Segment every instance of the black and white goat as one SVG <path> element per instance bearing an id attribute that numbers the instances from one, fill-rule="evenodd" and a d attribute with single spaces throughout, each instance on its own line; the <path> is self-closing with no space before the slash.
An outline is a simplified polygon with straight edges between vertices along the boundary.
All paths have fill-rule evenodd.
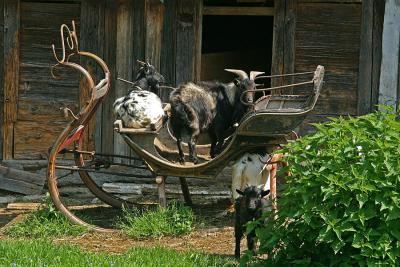
<path id="1" fill-rule="evenodd" d="M 196 153 L 196 144 L 200 133 L 208 133 L 211 140 L 211 148 L 210 153 L 211 157 L 215 157 L 220 151 L 224 141 L 235 123 L 239 122 L 246 112 L 248 107 L 245 103 L 253 103 L 255 85 L 254 78 L 263 72 L 250 72 L 250 77 L 243 70 L 224 69 L 235 74 L 239 77 L 230 83 L 211 82 L 187 83 L 181 85 L 171 93 L 170 97 L 171 111 L 170 121 L 173 132 L 177 140 L 177 144 L 179 152 L 179 163 L 184 164 L 184 154 L 182 148 L 182 142 L 183 138 L 188 139 L 187 142 L 189 146 L 189 159 L 196 164 L 198 161 Z M 243 100 L 240 99 L 244 96 Z"/>
<path id="2" fill-rule="evenodd" d="M 256 186 L 264 190 L 270 190 L 270 179 L 271 175 L 272 165 L 267 163 L 272 159 L 270 155 L 266 153 L 246 153 L 233 164 L 232 169 L 232 182 L 231 186 L 232 194 L 233 201 L 237 199 L 239 195 L 236 190 L 243 190 L 247 186 Z"/>
<path id="3" fill-rule="evenodd" d="M 113 104 L 114 112 L 117 118 L 121 119 L 124 126 L 131 128 L 144 128 L 150 124 L 155 123 L 159 120 L 164 117 L 164 112 L 161 100 L 154 92 L 158 92 L 160 84 L 164 83 L 164 77 L 156 71 L 154 67 L 148 63 L 137 61 L 142 65 L 138 72 L 135 80 L 132 84 L 133 88 L 128 95 L 117 99 Z"/>
<path id="4" fill-rule="evenodd" d="M 261 189 L 256 186 L 249 186 L 242 190 L 237 189 L 237 193 L 241 196 L 235 201 L 235 256 L 237 259 L 240 258 L 240 242 L 245 231 L 246 226 L 247 222 L 261 218 L 262 213 L 268 209 L 268 200 L 264 197 L 269 194 L 270 190 L 265 190 Z M 253 230 L 247 234 L 247 246 L 248 250 L 254 251 L 256 242 L 255 237 L 255 230 Z"/>

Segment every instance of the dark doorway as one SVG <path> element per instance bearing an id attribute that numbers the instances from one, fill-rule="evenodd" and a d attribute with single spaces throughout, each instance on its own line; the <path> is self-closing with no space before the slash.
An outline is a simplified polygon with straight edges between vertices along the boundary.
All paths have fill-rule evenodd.
<path id="1" fill-rule="evenodd" d="M 215 12 L 212 10 L 219 7 L 208 7 L 209 12 L 205 12 L 203 16 L 202 33 L 201 80 L 214 80 L 227 81 L 232 80 L 232 74 L 225 72 L 223 68 L 228 68 L 241 69 L 247 72 L 254 70 L 257 71 L 262 71 L 269 75 L 271 69 L 273 30 L 273 15 L 256 15 L 265 11 L 265 7 L 251 7 L 251 9 L 243 9 L 246 15 L 240 15 L 224 14 L 223 8 Z M 232 9 L 226 8 L 227 12 L 233 11 L 239 14 L 242 12 L 238 9 Z"/>

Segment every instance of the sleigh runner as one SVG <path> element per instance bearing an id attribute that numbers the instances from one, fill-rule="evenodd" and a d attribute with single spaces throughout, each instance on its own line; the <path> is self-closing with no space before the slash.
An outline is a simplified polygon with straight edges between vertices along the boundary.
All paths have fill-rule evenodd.
<path id="1" fill-rule="evenodd" d="M 125 128 L 120 120 L 115 121 L 114 130 L 122 136 L 126 143 L 151 171 L 154 176 L 142 178 L 156 178 L 159 190 L 159 196 L 161 205 L 165 206 L 166 201 L 165 192 L 165 180 L 167 176 L 175 176 L 180 178 L 182 191 L 186 202 L 191 203 L 190 193 L 185 177 L 191 177 L 207 179 L 213 179 L 229 162 L 245 152 L 258 148 L 265 148 L 271 152 L 278 146 L 286 143 L 293 130 L 302 123 L 305 118 L 313 109 L 321 91 L 324 75 L 324 66 L 318 66 L 314 72 L 280 75 L 263 76 L 259 79 L 272 79 L 280 77 L 299 76 L 306 77 L 312 75 L 311 79 L 304 82 L 268 88 L 255 88 L 256 92 L 264 95 L 249 106 L 248 111 L 235 128 L 234 133 L 228 138 L 226 146 L 221 153 L 214 158 L 196 165 L 192 164 L 181 165 L 164 156 L 173 149 L 164 138 L 173 138 L 168 132 L 165 125 L 161 119 L 145 128 L 137 129 Z M 108 168 L 110 164 L 95 160 L 102 154 L 91 151 L 84 151 L 83 146 L 84 132 L 99 106 L 106 96 L 110 88 L 111 74 L 105 62 L 97 56 L 89 52 L 80 51 L 74 21 L 71 29 L 65 25 L 61 25 L 61 33 L 63 49 L 63 55 L 60 60 L 54 52 L 57 62 L 56 66 L 63 66 L 71 68 L 82 74 L 91 89 L 91 98 L 76 116 L 71 110 L 65 109 L 65 113 L 72 115 L 73 119 L 66 127 L 55 142 L 51 149 L 48 162 L 47 179 L 50 194 L 56 207 L 75 223 L 81 224 L 98 231 L 113 231 L 88 224 L 70 212 L 61 200 L 57 184 L 57 170 L 66 170 L 78 173 L 84 183 L 92 193 L 105 203 L 115 207 L 135 205 L 103 190 L 93 179 L 89 173 L 103 170 Z M 103 73 L 103 78 L 96 84 L 89 72 L 80 65 L 71 61 L 74 56 L 87 57 L 94 60 L 99 66 Z M 311 90 L 308 94 L 298 95 L 266 95 L 265 92 L 306 85 L 311 86 Z M 75 165 L 59 165 L 60 156 L 68 153 L 73 155 Z M 271 186 L 272 196 L 276 196 L 275 179 L 271 179 Z M 67 55 L 64 40 L 65 32 L 67 36 L 67 48 L 71 53 Z M 120 155 L 103 155 L 112 158 L 128 158 Z M 132 160 L 137 157 L 127 157 Z"/>

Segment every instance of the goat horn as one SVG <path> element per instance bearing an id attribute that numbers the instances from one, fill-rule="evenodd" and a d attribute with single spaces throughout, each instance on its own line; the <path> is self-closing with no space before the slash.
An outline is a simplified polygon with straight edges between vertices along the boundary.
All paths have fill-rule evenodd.
<path id="1" fill-rule="evenodd" d="M 254 80 L 257 76 L 265 73 L 266 72 L 252 71 L 250 73 L 250 80 Z"/>
<path id="2" fill-rule="evenodd" d="M 233 73 L 237 75 L 242 79 L 247 79 L 249 78 L 247 74 L 247 73 L 242 70 L 232 69 L 223 69 L 226 71 Z"/>
<path id="3" fill-rule="evenodd" d="M 138 63 L 142 65 L 146 65 L 147 63 L 140 60 L 137 60 Z"/>

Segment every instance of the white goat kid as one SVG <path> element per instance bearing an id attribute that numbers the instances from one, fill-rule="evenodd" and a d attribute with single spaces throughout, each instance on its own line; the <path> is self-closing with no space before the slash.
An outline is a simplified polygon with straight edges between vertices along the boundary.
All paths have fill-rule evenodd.
<path id="1" fill-rule="evenodd" d="M 266 164 L 270 159 L 270 154 L 261 155 L 256 153 L 245 153 L 242 157 L 237 160 L 232 167 L 232 183 L 231 187 L 232 193 L 232 197 L 234 201 L 239 197 L 239 195 L 236 190 L 243 191 L 246 187 L 251 186 L 256 186 L 265 191 L 270 190 L 270 177 L 271 165 Z"/>

